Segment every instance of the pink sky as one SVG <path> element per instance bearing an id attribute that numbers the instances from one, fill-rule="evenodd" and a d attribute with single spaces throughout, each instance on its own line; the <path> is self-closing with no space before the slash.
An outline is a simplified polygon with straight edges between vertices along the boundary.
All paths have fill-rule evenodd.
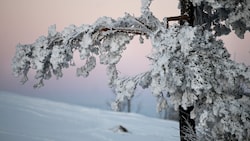
<path id="1" fill-rule="evenodd" d="M 54 79 L 45 82 L 45 87 L 34 91 L 32 87 L 34 83 L 32 74 L 29 76 L 30 80 L 26 85 L 21 86 L 18 78 L 14 78 L 11 74 L 11 60 L 15 53 L 15 46 L 19 43 L 26 44 L 33 43 L 40 35 L 47 35 L 47 27 L 56 23 L 58 31 L 59 31 L 71 24 L 79 25 L 84 24 L 92 24 L 98 17 L 105 16 L 116 18 L 124 16 L 125 12 L 139 16 L 140 14 L 140 0 L 59 0 L 45 0 L 41 1 L 35 0 L 0 0 L 0 45 L 0 90 L 4 90 L 26 94 L 37 94 L 57 98 L 59 93 L 61 97 L 62 97 L 75 99 L 86 93 L 95 93 L 96 96 L 90 98 L 94 99 L 97 96 L 106 93 L 111 93 L 107 85 L 107 81 L 105 67 L 100 65 L 91 73 L 90 77 L 86 79 L 82 78 L 77 78 L 75 74 L 75 67 L 64 71 L 64 77 L 58 81 Z M 119 65 L 121 72 L 125 74 L 133 74 L 145 71 L 149 67 L 149 63 L 146 59 L 145 56 L 149 54 L 151 48 L 150 41 L 146 41 L 146 44 L 142 45 L 136 40 L 129 45 Z M 250 35 L 248 32 L 244 40 L 239 39 L 233 35 L 222 38 L 225 39 L 225 44 L 233 55 L 236 61 L 244 62 L 250 65 Z M 166 16 L 175 16 L 179 14 L 177 7 L 178 0 L 154 0 L 151 6 L 153 12 L 160 20 Z"/>

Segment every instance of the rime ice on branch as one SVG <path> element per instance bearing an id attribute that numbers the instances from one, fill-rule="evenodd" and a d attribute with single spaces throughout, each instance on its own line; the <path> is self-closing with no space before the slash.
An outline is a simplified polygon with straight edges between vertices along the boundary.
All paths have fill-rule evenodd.
<path id="1" fill-rule="evenodd" d="M 230 31 L 231 29 L 234 30 L 236 35 L 240 38 L 244 38 L 244 34 L 246 31 L 250 31 L 250 1 L 248 0 L 225 0 L 227 1 L 221 0 L 190 0 L 196 8 L 194 14 L 195 12 L 195 16 L 200 18 L 196 18 L 195 22 L 197 22 L 200 24 L 204 24 L 204 26 L 211 27 L 212 24 L 214 30 L 218 36 L 225 34 L 227 35 Z"/>
<path id="2" fill-rule="evenodd" d="M 96 57 L 99 56 L 100 64 L 107 65 L 107 73 L 109 80 L 109 85 L 115 92 L 117 97 L 111 108 L 118 111 L 118 105 L 126 99 L 130 99 L 134 96 L 135 90 L 138 86 L 151 89 L 153 95 L 158 98 L 157 110 L 160 111 L 167 106 L 166 95 L 170 98 L 176 109 L 181 105 L 184 109 L 190 106 L 195 107 L 192 113 L 192 118 L 195 118 L 199 137 L 209 138 L 208 134 L 218 139 L 229 134 L 239 138 L 249 137 L 250 133 L 249 106 L 249 96 L 244 93 L 243 86 L 250 88 L 250 68 L 242 64 L 239 64 L 229 59 L 230 55 L 224 47 L 222 41 L 216 39 L 215 37 L 229 32 L 233 29 L 239 37 L 243 37 L 245 31 L 249 30 L 250 25 L 249 21 L 249 1 L 240 2 L 236 1 L 218 1 L 210 0 L 205 3 L 203 1 L 195 0 L 192 1 L 197 10 L 195 14 L 205 14 L 199 11 L 199 6 L 205 7 L 208 18 L 194 21 L 204 23 L 203 25 L 192 27 L 187 24 L 183 25 L 173 25 L 167 28 L 167 18 L 162 22 L 155 17 L 149 8 L 152 0 L 142 0 L 141 15 L 139 18 L 126 13 L 125 16 L 116 20 L 108 17 L 99 18 L 93 25 L 84 25 L 77 27 L 74 24 L 67 27 L 61 32 L 57 32 L 54 24 L 49 29 L 47 37 L 43 36 L 39 37 L 33 44 L 24 45 L 18 44 L 16 48 L 16 53 L 12 65 L 14 75 L 22 77 L 21 82 L 25 83 L 28 79 L 27 75 L 30 68 L 36 70 L 35 78 L 39 82 L 34 87 L 40 87 L 44 85 L 42 80 L 49 80 L 53 75 L 59 78 L 63 76 L 62 69 L 74 65 L 73 54 L 76 49 L 80 52 L 80 58 L 86 62 L 83 66 L 77 69 L 77 76 L 87 77 L 96 65 Z M 120 77 L 116 66 L 119 62 L 122 56 L 122 52 L 126 49 L 126 45 L 137 35 L 140 36 L 141 41 L 145 38 L 150 38 L 153 47 L 152 54 L 148 57 L 152 62 L 152 68 L 146 72 L 134 76 L 126 77 Z M 226 108 L 232 109 L 229 112 Z M 232 2 L 238 3 L 236 6 Z"/>

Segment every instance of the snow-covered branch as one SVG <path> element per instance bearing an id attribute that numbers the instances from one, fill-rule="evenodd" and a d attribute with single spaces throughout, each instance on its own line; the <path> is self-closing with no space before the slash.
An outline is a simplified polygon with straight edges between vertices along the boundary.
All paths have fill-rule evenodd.
<path id="1" fill-rule="evenodd" d="M 87 59 L 86 64 L 82 67 L 77 69 L 77 76 L 88 76 L 89 72 L 95 67 L 95 58 L 93 54 L 100 55 L 100 59 L 102 64 L 114 64 L 118 63 L 121 57 L 121 50 L 125 50 L 124 46 L 136 35 L 147 36 L 152 35 L 153 30 L 149 28 L 153 26 L 142 17 L 136 18 L 126 13 L 125 17 L 115 20 L 111 18 L 105 17 L 99 19 L 92 25 L 84 25 L 77 27 L 73 25 L 68 26 L 61 32 L 57 32 L 55 24 L 49 27 L 48 36 L 42 36 L 37 39 L 33 44 L 24 45 L 18 44 L 16 54 L 13 60 L 13 72 L 15 76 L 22 76 L 22 83 L 25 83 L 28 79 L 27 74 L 30 68 L 37 70 L 35 79 L 39 80 L 38 84 L 35 85 L 35 87 L 43 86 L 43 79 L 50 79 L 52 75 L 52 71 L 57 78 L 63 77 L 62 70 L 64 68 L 66 68 L 73 64 L 73 54 L 76 49 L 80 52 L 80 58 L 83 60 Z"/>
<path id="2" fill-rule="evenodd" d="M 244 35 L 246 31 L 250 31 L 250 1 L 248 0 L 229 0 L 225 1 L 219 0 L 191 0 L 195 8 L 196 20 L 195 18 L 196 24 L 206 24 L 207 28 L 213 26 L 213 30 L 216 31 L 216 35 L 218 36 L 230 33 L 231 31 L 230 29 L 234 30 L 236 35 L 240 38 L 244 38 Z"/>

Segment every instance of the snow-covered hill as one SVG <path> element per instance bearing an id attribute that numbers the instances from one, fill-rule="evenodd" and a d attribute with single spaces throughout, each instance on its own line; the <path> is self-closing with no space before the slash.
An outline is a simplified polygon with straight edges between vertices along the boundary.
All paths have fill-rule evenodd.
<path id="1" fill-rule="evenodd" d="M 120 113 L 95 109 L 86 108 L 78 106 L 55 102 L 41 99 L 33 98 L 2 92 L 0 92 L 0 140 L 3 141 L 119 141 L 169 141 L 179 141 L 179 136 L 178 123 L 176 122 L 151 118 L 136 114 Z M 120 125 L 124 127 L 128 130 L 128 133 L 123 133 L 118 130 Z"/>

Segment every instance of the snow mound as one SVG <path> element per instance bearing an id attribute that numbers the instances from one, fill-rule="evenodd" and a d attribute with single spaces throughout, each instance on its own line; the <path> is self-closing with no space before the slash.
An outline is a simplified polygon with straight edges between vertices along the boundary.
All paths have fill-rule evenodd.
<path id="1" fill-rule="evenodd" d="M 4 92 L 0 92 L 0 140 L 9 141 L 15 140 L 22 141 L 96 141 L 125 141 L 132 140 L 155 141 L 159 141 L 168 140 L 175 141 L 179 140 L 179 134 L 178 123 L 173 121 L 169 121 L 151 118 L 136 114 L 120 113 L 88 108 L 40 99 L 27 97 Z M 119 127 L 125 128 L 128 132 L 117 132 Z"/>

